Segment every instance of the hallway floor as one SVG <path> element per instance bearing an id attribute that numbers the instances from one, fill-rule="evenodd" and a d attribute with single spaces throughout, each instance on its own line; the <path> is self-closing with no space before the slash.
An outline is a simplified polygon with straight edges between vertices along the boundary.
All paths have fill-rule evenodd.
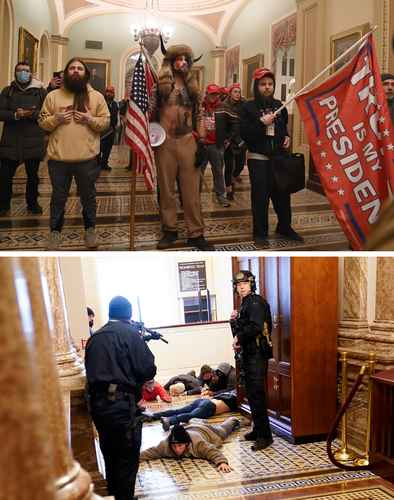
<path id="1" fill-rule="evenodd" d="M 293 215 L 293 226 L 305 239 L 304 243 L 297 243 L 284 240 L 272 234 L 269 239 L 269 247 L 257 247 L 252 240 L 249 180 L 246 168 L 242 173 L 242 183 L 237 184 L 235 200 L 228 209 L 219 206 L 212 191 L 212 177 L 208 168 L 204 182 L 202 196 L 202 203 L 206 227 L 206 237 L 213 242 L 217 250 L 247 251 L 252 250 L 348 250 L 347 242 L 325 197 L 308 190 L 301 191 L 292 197 Z M 130 173 L 125 167 L 128 161 L 128 151 L 123 147 L 115 147 L 110 162 L 113 168 L 110 172 L 102 172 L 97 184 L 97 231 L 100 250 L 129 250 L 130 226 Z M 0 218 L 0 250 L 45 250 L 48 233 L 50 196 L 51 190 L 46 165 L 42 164 L 40 171 L 40 202 L 44 211 L 43 216 L 34 216 L 27 213 L 24 199 L 25 181 L 24 167 L 19 168 L 14 183 L 14 194 L 10 216 Z M 160 224 L 156 194 L 146 191 L 143 178 L 138 176 L 137 183 L 135 230 L 135 250 L 155 250 L 160 236 Z M 80 203 L 76 195 L 76 188 L 74 183 L 66 208 L 66 219 L 61 250 L 85 250 L 83 239 L 83 228 Z M 179 206 L 179 238 L 175 250 L 189 249 L 185 244 L 186 235 L 184 230 L 183 215 Z M 276 224 L 276 217 L 271 207 L 270 212 L 270 229 L 273 234 Z"/>
<path id="2" fill-rule="evenodd" d="M 233 471 L 227 474 L 219 473 L 215 466 L 204 460 L 168 460 L 161 459 L 141 463 L 138 477 L 136 494 L 138 498 L 151 499 L 197 500 L 218 498 L 233 499 L 251 498 L 264 500 L 295 499 L 299 498 L 333 500 L 386 500 L 394 498 L 394 488 L 389 484 L 368 471 L 343 471 L 334 467 L 328 459 L 324 442 L 313 443 L 301 445 L 293 445 L 274 435 L 274 444 L 267 449 L 256 453 L 250 450 L 251 443 L 243 440 L 242 436 L 248 428 L 248 421 L 241 416 L 242 424 L 241 429 L 231 435 L 223 445 L 223 452 L 228 459 Z M 166 436 L 158 422 L 144 425 L 142 450 L 157 443 Z M 229 414 L 209 419 L 210 423 L 224 420 Z M 155 410 L 169 405 L 152 403 L 149 407 Z M 188 398 L 179 398 L 174 405 L 184 405 Z"/>

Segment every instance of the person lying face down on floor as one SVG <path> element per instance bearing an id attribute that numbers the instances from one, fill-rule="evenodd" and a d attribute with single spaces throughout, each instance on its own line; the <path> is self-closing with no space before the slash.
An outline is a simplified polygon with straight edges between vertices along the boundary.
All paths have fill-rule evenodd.
<path id="1" fill-rule="evenodd" d="M 145 416 L 151 420 L 159 420 L 160 418 L 164 430 L 168 431 L 171 426 L 181 423 L 185 423 L 194 418 L 198 418 L 207 419 L 215 415 L 219 415 L 231 411 L 237 411 L 238 408 L 237 403 L 236 390 L 225 392 L 217 395 L 202 397 L 194 400 L 190 404 L 180 408 L 171 409 L 150 414 L 146 412 Z"/>
<path id="2" fill-rule="evenodd" d="M 156 446 L 149 448 L 141 453 L 140 458 L 141 461 L 162 458 L 170 458 L 174 459 L 191 458 L 204 459 L 210 461 L 217 467 L 220 472 L 229 472 L 232 470 L 228 463 L 227 459 L 218 448 L 223 444 L 223 442 L 232 432 L 240 427 L 240 421 L 234 417 L 230 417 L 220 424 L 192 423 L 185 427 L 180 424 L 175 424 L 169 435 Z"/>

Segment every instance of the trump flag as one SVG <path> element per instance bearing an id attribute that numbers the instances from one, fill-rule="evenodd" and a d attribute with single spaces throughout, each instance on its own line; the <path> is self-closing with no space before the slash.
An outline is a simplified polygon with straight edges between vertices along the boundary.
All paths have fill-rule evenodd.
<path id="1" fill-rule="evenodd" d="M 297 97 L 296 99 L 308 138 L 314 163 L 319 174 L 326 195 L 353 249 L 361 251 L 373 225 L 379 217 L 384 200 L 389 197 L 389 184 L 394 187 L 393 159 L 394 141 L 392 125 L 382 84 L 372 34 L 362 44 L 353 59 L 342 69 L 318 87 Z"/>

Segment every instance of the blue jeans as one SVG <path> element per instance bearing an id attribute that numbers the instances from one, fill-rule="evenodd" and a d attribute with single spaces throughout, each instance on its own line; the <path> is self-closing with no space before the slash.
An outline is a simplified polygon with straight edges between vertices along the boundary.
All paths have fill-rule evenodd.
<path id="1" fill-rule="evenodd" d="M 170 425 L 174 425 L 178 423 L 184 422 L 188 422 L 191 418 L 199 418 L 206 419 L 214 415 L 216 411 L 216 405 L 208 399 L 196 399 L 190 404 L 181 408 L 174 409 L 155 413 L 154 417 L 158 419 L 161 417 L 170 417 Z"/>
<path id="2" fill-rule="evenodd" d="M 206 145 L 208 160 L 211 166 L 213 176 L 214 184 L 214 189 L 217 197 L 223 197 L 225 193 L 224 170 L 224 159 L 223 152 L 217 148 L 217 146 L 213 144 Z M 207 166 L 207 165 L 201 168 L 204 174 Z"/>

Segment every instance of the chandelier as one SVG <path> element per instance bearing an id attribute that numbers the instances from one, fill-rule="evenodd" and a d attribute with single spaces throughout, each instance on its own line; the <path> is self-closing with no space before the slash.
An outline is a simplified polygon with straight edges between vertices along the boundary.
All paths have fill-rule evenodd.
<path id="1" fill-rule="evenodd" d="M 152 57 L 160 45 L 160 35 L 166 44 L 172 35 L 173 37 L 174 31 L 171 27 L 165 26 L 161 26 L 155 16 L 154 5 L 154 0 L 150 0 L 150 6 L 146 10 L 147 14 L 144 26 L 140 24 L 135 24 L 131 26 L 131 32 L 134 38 L 134 41 L 141 43 L 145 48 L 150 56 Z"/>

